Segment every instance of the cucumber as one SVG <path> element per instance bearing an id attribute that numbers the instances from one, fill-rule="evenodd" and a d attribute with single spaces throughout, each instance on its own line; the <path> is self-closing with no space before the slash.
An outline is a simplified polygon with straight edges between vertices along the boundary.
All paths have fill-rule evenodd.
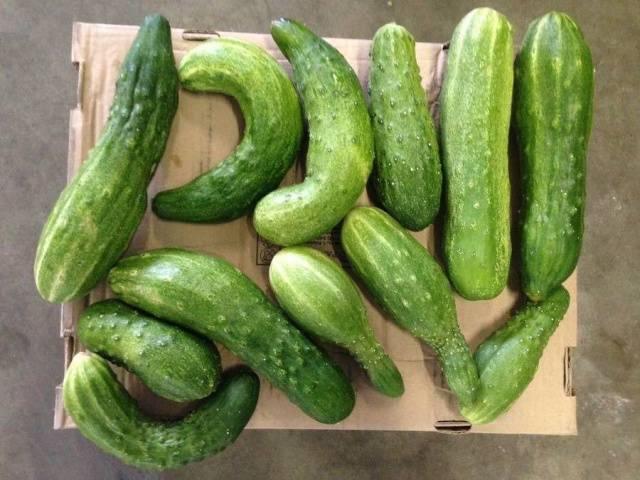
<path id="1" fill-rule="evenodd" d="M 37 289 L 44 299 L 56 303 L 63 303 L 84 296 L 102 279 L 128 246 L 144 214 L 147 203 L 147 187 L 164 152 L 170 129 L 178 104 L 178 80 L 173 55 L 169 23 L 163 16 L 155 15 L 146 17 L 121 67 L 115 95 L 107 123 L 99 140 L 73 180 L 60 195 L 42 231 L 37 249 L 34 272 Z"/>
<path id="2" fill-rule="evenodd" d="M 489 8 L 478 8 L 466 15 L 456 28 L 450 44 L 447 69 L 440 98 L 441 110 L 441 142 L 446 194 L 446 214 L 444 222 L 444 257 L 450 280 L 460 294 L 469 300 L 489 299 L 498 295 L 506 287 L 511 255 L 510 226 L 510 189 L 507 156 L 513 79 L 513 47 L 511 26 L 504 16 Z"/>
<path id="3" fill-rule="evenodd" d="M 280 245 L 294 245 L 312 240 L 336 226 L 352 207 L 363 192 L 372 167 L 373 141 L 371 126 L 362 90 L 357 77 L 343 56 L 334 48 L 301 24 L 291 20 L 282 19 L 272 22 L 271 35 L 293 67 L 293 81 L 302 99 L 309 132 L 309 142 L 306 163 L 306 178 L 301 184 L 285 187 L 271 193 L 258 202 L 254 214 L 254 226 L 259 235 L 272 243 Z"/>
<path id="4" fill-rule="evenodd" d="M 475 404 L 461 407 L 462 415 L 472 423 L 479 424 L 491 422 L 508 410 L 524 391 L 535 375 L 541 356 L 548 341 L 567 311 L 570 299 L 568 293 L 562 286 L 552 292 L 545 301 L 538 304 L 529 303 L 519 311 L 503 326 L 495 332 L 479 346 L 474 356 L 480 376 L 480 390 Z"/>
<path id="5" fill-rule="evenodd" d="M 123 259 L 109 273 L 109 285 L 119 298 L 158 317 L 189 329 L 222 344 L 287 395 L 289 399 L 311 417 L 322 423 L 335 423 L 347 417 L 353 409 L 355 396 L 353 388 L 339 367 L 323 352 L 306 338 L 263 293 L 257 285 L 231 264 L 221 259 L 179 249 L 158 249 Z"/>
<path id="6" fill-rule="evenodd" d="M 188 90 L 196 92 L 221 93 L 233 97 L 238 103 L 244 117 L 245 127 L 243 139 L 231 154 L 219 165 L 183 186 L 160 193 L 154 198 L 152 208 L 158 216 L 165 219 L 192 222 L 222 222 L 232 220 L 246 214 L 260 198 L 277 187 L 293 163 L 300 144 L 303 126 L 299 100 L 290 80 L 274 58 L 261 48 L 253 44 L 235 39 L 221 38 L 208 41 L 188 52 L 180 63 L 179 75 L 182 86 Z"/>
<path id="7" fill-rule="evenodd" d="M 368 324 L 366 311 L 356 286 L 343 269 L 326 255 L 310 247 L 286 247 L 277 253 L 272 260 L 269 269 L 269 278 L 272 289 L 279 303 L 295 322 L 305 331 L 349 351 L 362 365 L 374 386 L 383 394 L 393 397 L 399 397 L 404 391 L 404 385 L 399 371 L 375 337 L 372 329 Z"/>
<path id="8" fill-rule="evenodd" d="M 215 345 L 176 326 L 162 322 L 155 318 L 137 311 L 116 300 L 106 300 L 92 305 L 82 312 L 77 325 L 77 334 L 80 341 L 87 349 L 136 374 L 148 388 L 160 396 L 178 402 L 190 401 L 207 397 L 215 388 L 219 382 L 221 374 L 220 357 Z"/>
<path id="9" fill-rule="evenodd" d="M 341 232 L 341 243 L 350 263 L 378 304 L 398 325 L 429 345 L 436 353 L 449 386 L 461 405 L 470 405 L 475 399 L 478 387 L 478 373 L 467 344 L 459 328 L 452 291 L 448 281 L 440 266 L 414 237 L 385 212 L 373 207 L 360 207 L 351 211 L 344 221 Z"/>
<path id="10" fill-rule="evenodd" d="M 374 36 L 371 51 L 371 67 L 369 75 L 370 107 L 374 136 L 375 156 L 371 182 L 377 202 L 403 226 L 411 230 L 421 230 L 432 223 L 439 210 L 442 184 L 442 174 L 435 126 L 430 114 L 416 59 L 414 38 L 405 28 L 394 23 L 389 23 L 380 28 Z"/>
<path id="11" fill-rule="evenodd" d="M 515 65 L 514 109 L 515 129 L 521 162 L 523 188 L 520 256 L 523 290 L 532 301 L 542 300 L 571 274 L 577 265 L 583 239 L 586 186 L 586 157 L 593 116 L 594 70 L 591 54 L 580 29 L 570 17 L 562 13 L 552 12 L 534 21 L 529 27 Z"/>
<path id="12" fill-rule="evenodd" d="M 203 459 L 226 448 L 236 440 L 253 414 L 258 400 L 260 384 L 256 375 L 251 372 L 244 371 L 225 377 L 218 390 L 189 415 L 181 420 L 168 422 L 154 420 L 143 413 L 135 401 L 120 384 L 106 361 L 94 354 L 80 352 L 75 355 L 66 373 L 63 385 L 63 400 L 66 411 L 73 419 L 81 433 L 104 451 L 116 457 L 123 462 L 138 468 L 160 470 L 174 468 Z"/>

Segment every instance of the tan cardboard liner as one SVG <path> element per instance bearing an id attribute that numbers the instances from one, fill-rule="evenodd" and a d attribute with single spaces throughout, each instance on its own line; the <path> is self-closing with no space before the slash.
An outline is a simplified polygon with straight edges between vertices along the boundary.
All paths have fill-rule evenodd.
<path id="1" fill-rule="evenodd" d="M 571 385 L 571 352 L 576 343 L 577 316 L 576 303 L 576 278 L 575 274 L 565 283 L 572 297 L 570 309 L 546 349 L 535 379 L 510 411 L 492 424 L 470 428 L 459 414 L 453 397 L 447 389 L 432 351 L 390 322 L 366 299 L 370 321 L 377 335 L 402 372 L 406 393 L 400 399 L 389 399 L 376 392 L 356 364 L 346 355 L 333 348 L 328 348 L 343 366 L 357 389 L 357 404 L 351 416 L 337 425 L 323 425 L 306 416 L 264 380 L 258 407 L 248 427 L 256 429 L 320 429 L 425 431 L 546 434 L 576 434 L 576 401 Z M 71 111 L 68 167 L 69 179 L 74 175 L 103 128 L 112 99 L 119 67 L 137 31 L 138 27 L 76 23 L 73 28 L 72 60 L 78 67 L 78 106 Z M 149 189 L 149 198 L 159 191 L 182 184 L 214 166 L 231 152 L 241 138 L 242 118 L 233 102 L 221 95 L 198 95 L 181 91 L 179 106 L 166 152 Z M 148 211 L 130 247 L 129 253 L 166 246 L 180 246 L 223 257 L 233 263 L 268 292 L 267 265 L 276 248 L 257 238 L 249 217 L 218 225 L 198 225 L 164 222 Z M 471 302 L 455 297 L 462 330 L 473 348 L 506 319 L 518 301 L 518 292 L 508 288 L 496 300 Z M 176 63 L 202 40 L 216 35 L 243 39 L 260 45 L 276 58 L 289 73 L 291 69 L 269 35 L 228 32 L 207 33 L 173 29 L 173 41 Z M 441 44 L 417 43 L 417 59 L 432 109 L 437 116 L 437 97 L 446 53 Z M 74 354 L 83 348 L 74 340 L 76 318 L 87 304 L 110 296 L 108 289 L 101 284 L 87 298 L 62 306 L 61 334 L 65 343 L 65 369 Z M 153 396 L 135 377 L 120 369 L 116 369 L 119 378 L 147 411 L 160 415 L 183 414 L 190 406 L 172 404 Z M 368 72 L 370 40 L 328 39 L 350 62 L 364 86 Z M 64 413 L 59 386 L 56 398 L 54 428 L 73 427 L 73 421 Z M 314 244 L 319 248 L 333 253 L 336 234 L 325 236 Z M 434 251 L 433 232 L 431 228 L 416 234 L 419 241 Z M 223 365 L 228 366 L 238 361 L 222 347 Z M 290 182 L 302 175 L 299 163 L 288 175 L 285 182 Z M 370 203 L 364 194 L 358 204 Z"/>

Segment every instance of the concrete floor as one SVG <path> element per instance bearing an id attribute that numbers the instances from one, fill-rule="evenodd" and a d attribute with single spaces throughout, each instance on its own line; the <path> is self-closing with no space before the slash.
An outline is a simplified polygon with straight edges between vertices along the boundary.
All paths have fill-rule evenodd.
<path id="1" fill-rule="evenodd" d="M 163 475 L 139 473 L 100 452 L 75 431 L 55 432 L 51 429 L 54 387 L 62 378 L 62 343 L 58 338 L 58 307 L 43 302 L 36 293 L 32 273 L 33 258 L 40 228 L 66 179 L 68 112 L 74 102 L 76 73 L 69 61 L 72 21 L 138 24 L 145 14 L 156 10 L 166 15 L 174 26 L 244 31 L 267 32 L 270 19 L 283 15 L 303 20 L 325 36 L 370 38 L 378 26 L 392 20 L 405 25 L 422 41 L 447 41 L 457 21 L 474 6 L 472 1 L 365 1 L 323 0 L 311 2 L 279 1 L 80 1 L 0 0 L 0 252 L 4 261 L 0 272 L 0 479 L 26 479 L 251 478 L 378 479 L 556 478 L 633 479 L 640 470 L 640 345 L 637 326 L 640 318 L 639 145 L 638 126 L 640 71 L 640 3 L 636 0 L 601 2 L 597 0 L 489 2 L 513 22 L 518 43 L 531 19 L 552 9 L 564 10 L 578 19 L 591 46 L 597 69 L 595 123 L 589 157 L 587 230 L 580 270 L 580 330 L 574 381 L 578 396 L 579 436 L 567 438 L 510 436 L 451 436 L 409 433 L 246 431 L 232 448 L 205 462 Z"/>

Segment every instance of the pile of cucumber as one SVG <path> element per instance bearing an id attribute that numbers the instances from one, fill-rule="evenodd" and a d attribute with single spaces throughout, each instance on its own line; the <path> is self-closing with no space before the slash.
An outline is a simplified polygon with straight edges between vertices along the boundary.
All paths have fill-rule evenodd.
<path id="1" fill-rule="evenodd" d="M 325 253 L 303 245 L 341 224 L 340 240 L 352 270 L 387 317 L 434 350 L 463 416 L 473 423 L 492 422 L 514 403 L 532 379 L 547 342 L 568 309 L 569 296 L 562 284 L 576 267 L 583 236 L 586 155 L 593 114 L 593 60 L 578 25 L 565 14 L 552 12 L 532 22 L 514 64 L 512 30 L 507 18 L 490 8 L 479 8 L 466 15 L 456 28 L 448 48 L 448 64 L 440 99 L 440 128 L 431 118 L 416 61 L 415 40 L 405 28 L 391 23 L 380 28 L 372 41 L 368 104 L 356 74 L 337 50 L 297 21 L 282 19 L 272 22 L 271 35 L 293 68 L 293 83 L 270 54 L 250 43 L 224 38 L 209 41 L 189 51 L 176 71 L 168 21 L 157 14 L 146 18 L 123 64 L 107 126 L 75 178 L 62 192 L 43 229 L 35 260 L 35 281 L 42 298 L 59 304 L 84 296 L 105 276 L 116 299 L 95 303 L 81 313 L 76 336 L 88 352 L 75 355 L 64 378 L 64 406 L 82 433 L 105 451 L 139 468 L 174 468 L 222 450 L 237 438 L 255 411 L 261 383 L 249 367 L 281 391 L 306 414 L 322 423 L 336 423 L 350 415 L 356 400 L 353 387 L 339 366 L 310 337 L 340 346 L 355 356 L 379 393 L 396 398 L 404 393 L 403 377 L 370 328 L 361 295 L 352 277 Z M 269 279 L 278 307 L 242 272 L 223 259 L 176 248 L 149 251 L 121 259 L 147 208 L 147 187 L 164 152 L 177 105 L 179 85 L 194 92 L 224 93 L 237 99 L 246 124 L 243 140 L 220 165 L 179 188 L 157 194 L 151 205 L 160 218 L 190 222 L 224 222 L 251 213 L 257 234 L 283 248 L 270 263 Z M 453 293 L 470 300 L 494 298 L 505 288 L 511 261 L 513 232 L 519 243 L 518 265 L 527 302 L 472 353 L 459 327 Z M 193 412 L 179 421 L 162 421 L 148 417 L 115 378 L 108 361 L 135 373 L 155 394 L 174 401 L 200 401 Z M 508 147 L 512 128 L 520 162 L 521 210 L 512 233 Z M 442 214 L 443 267 L 411 234 L 432 224 Z M 301 146 L 306 125 L 308 144 L 305 181 L 278 189 Z M 246 368 L 223 372 L 215 343 L 222 344 L 245 363 Z M 367 185 L 378 206 L 353 208 Z"/>

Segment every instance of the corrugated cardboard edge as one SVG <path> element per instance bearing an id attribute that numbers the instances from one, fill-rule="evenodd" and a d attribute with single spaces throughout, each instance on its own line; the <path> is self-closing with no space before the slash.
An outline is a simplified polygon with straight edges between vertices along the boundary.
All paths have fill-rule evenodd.
<path id="1" fill-rule="evenodd" d="M 74 23 L 73 28 L 72 47 L 71 58 L 78 71 L 77 100 L 77 105 L 70 113 L 70 124 L 68 166 L 68 172 L 74 171 L 74 167 L 81 163 L 80 153 L 82 149 L 80 132 L 83 126 L 82 109 L 83 101 L 82 97 L 84 76 L 84 60 L 80 43 L 82 29 L 88 24 Z M 75 352 L 76 345 L 74 341 L 73 323 L 72 319 L 89 303 L 88 299 L 82 299 L 73 303 L 64 305 L 61 310 L 61 333 L 64 343 L 64 361 L 66 370 Z M 474 433 L 485 433 L 483 428 L 472 427 L 468 422 L 453 419 L 435 421 L 434 427 L 435 431 L 446 433 L 465 433 L 470 431 Z M 574 325 L 572 331 L 573 341 L 565 347 L 564 364 L 564 388 L 566 396 L 575 396 L 572 381 L 572 373 L 571 354 L 575 345 L 576 332 Z M 67 416 L 62 405 L 62 389 L 60 385 L 56 389 L 56 403 L 54 417 L 54 428 L 69 428 L 74 426 L 71 418 Z M 194 41 L 201 41 L 227 34 L 227 32 L 199 31 L 174 29 L 174 32 L 181 32 L 183 40 Z M 446 44 L 438 56 L 437 66 L 433 74 L 437 79 L 442 70 L 446 67 Z M 430 92 L 431 97 L 437 97 L 441 85 L 437 82 L 437 87 Z M 575 430 L 564 433 L 570 435 L 578 432 Z M 528 432 L 533 434 L 543 432 Z M 133 26 L 126 28 L 137 29 Z M 239 33 L 233 32 L 234 37 Z"/>

